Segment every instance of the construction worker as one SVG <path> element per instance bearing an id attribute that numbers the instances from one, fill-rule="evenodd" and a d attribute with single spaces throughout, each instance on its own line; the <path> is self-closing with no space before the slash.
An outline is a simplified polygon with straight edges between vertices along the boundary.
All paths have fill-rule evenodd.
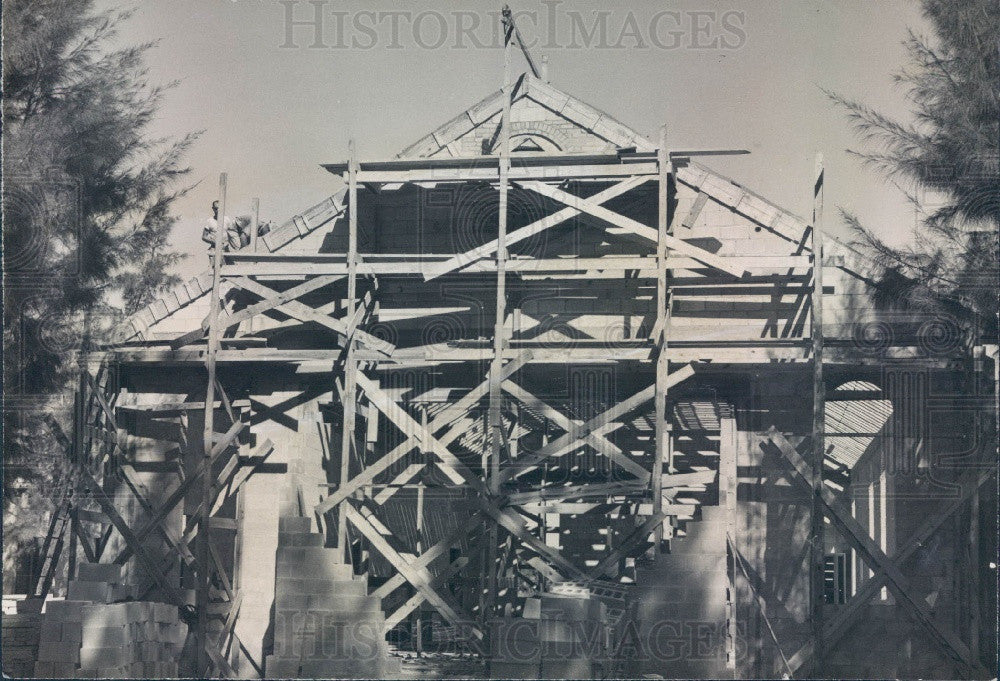
<path id="1" fill-rule="evenodd" d="M 225 222 L 225 232 L 223 240 L 223 251 L 229 251 L 240 250 L 251 242 L 251 219 L 247 216 L 227 216 Z M 202 233 L 202 240 L 209 244 L 209 258 L 211 262 L 216 242 L 216 231 L 218 224 L 219 201 L 215 200 L 212 204 L 212 218 L 208 219 Z M 270 232 L 270 223 L 263 222 L 258 225 L 257 235 L 262 236 Z"/>

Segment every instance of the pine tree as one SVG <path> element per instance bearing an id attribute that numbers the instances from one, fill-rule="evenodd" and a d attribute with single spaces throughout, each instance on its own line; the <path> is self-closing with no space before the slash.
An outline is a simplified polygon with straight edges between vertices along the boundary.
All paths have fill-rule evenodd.
<path id="1" fill-rule="evenodd" d="M 176 219 L 171 211 L 174 200 L 185 192 L 183 156 L 197 135 L 170 140 L 153 138 L 149 130 L 168 87 L 148 84 L 144 58 L 152 43 L 119 47 L 118 32 L 129 12 L 96 11 L 91 0 L 9 0 L 3 3 L 4 357 L 6 407 L 4 413 L 4 490 L 5 570 L 20 546 L 45 533 L 45 518 L 51 509 L 52 483 L 65 473 L 65 453 L 42 418 L 49 412 L 69 412 L 75 371 L 74 350 L 100 343 L 122 317 L 149 302 L 177 281 L 170 268 L 183 256 L 169 249 L 168 238 Z"/>
<path id="2" fill-rule="evenodd" d="M 911 31 L 905 43 L 910 62 L 895 75 L 895 81 L 905 88 L 915 116 L 912 123 L 899 122 L 859 102 L 828 92 L 833 100 L 847 111 L 865 150 L 851 152 L 903 189 L 921 216 L 910 245 L 899 248 L 886 244 L 876 227 L 865 225 L 858 216 L 842 210 L 843 217 L 857 234 L 857 244 L 873 257 L 883 273 L 875 292 L 876 304 L 951 314 L 970 330 L 995 337 L 997 328 L 998 231 L 1000 220 L 1000 4 L 992 0 L 922 0 L 923 13 L 933 29 L 933 38 L 925 38 Z M 937 207 L 927 210 L 925 196 L 936 197 Z"/>

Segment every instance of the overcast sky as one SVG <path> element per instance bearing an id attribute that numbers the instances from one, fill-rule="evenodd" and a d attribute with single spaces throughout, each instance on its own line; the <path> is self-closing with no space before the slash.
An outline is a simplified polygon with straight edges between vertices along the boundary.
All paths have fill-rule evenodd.
<path id="1" fill-rule="evenodd" d="M 371 3 L 336 0 L 290 0 L 284 4 L 261 0 L 144 0 L 122 31 L 122 41 L 160 40 L 148 56 L 151 82 L 181 81 L 167 94 L 154 133 L 172 135 L 205 130 L 188 158 L 199 186 L 176 205 L 182 219 L 172 236 L 175 248 L 194 255 L 180 267 L 185 276 L 206 267 L 200 232 L 223 171 L 228 172 L 230 205 L 246 213 L 252 196 L 260 197 L 262 217 L 281 222 L 331 193 L 339 183 L 318 164 L 346 159 L 348 140 L 354 138 L 361 158 L 387 158 L 499 87 L 503 64 L 494 29 L 501 2 Z M 916 2 L 841 0 L 645 1 L 595 14 L 603 3 L 580 0 L 512 1 L 513 10 L 525 13 L 518 21 L 536 59 L 548 56 L 551 84 L 610 114 L 654 140 L 665 122 L 670 148 L 747 148 L 750 156 L 710 159 L 707 165 L 802 216 L 809 217 L 814 154 L 822 151 L 827 165 L 827 229 L 844 235 L 835 207 L 849 208 L 894 242 L 905 239 L 915 220 L 900 194 L 844 152 L 856 144 L 844 115 L 832 106 L 821 87 L 859 99 L 890 114 L 909 118 L 904 94 L 892 81 L 892 73 L 904 63 L 906 29 L 927 32 Z M 323 22 L 321 33 L 310 23 L 289 27 L 287 19 L 310 21 L 318 10 Z M 515 68 L 527 68 L 517 55 Z"/>

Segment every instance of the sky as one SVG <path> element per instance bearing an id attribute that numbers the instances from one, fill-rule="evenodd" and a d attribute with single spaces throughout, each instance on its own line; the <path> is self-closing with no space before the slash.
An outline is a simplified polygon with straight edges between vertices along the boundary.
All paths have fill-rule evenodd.
<path id="1" fill-rule="evenodd" d="M 248 213 L 251 197 L 259 197 L 262 217 L 280 223 L 332 193 L 341 183 L 318 164 L 346 160 L 349 140 L 354 139 L 361 159 L 387 159 L 499 87 L 504 59 L 496 37 L 500 2 L 359 2 L 340 0 L 141 0 L 119 36 L 122 43 L 158 41 L 147 57 L 150 83 L 179 82 L 165 97 L 151 134 L 173 136 L 204 131 L 187 158 L 196 187 L 175 206 L 180 219 L 171 237 L 173 247 L 190 255 L 177 270 L 184 277 L 205 269 L 201 229 L 218 192 L 218 175 L 227 172 L 229 212 Z M 815 155 L 822 152 L 826 165 L 825 228 L 835 235 L 848 235 L 837 208 L 849 210 L 893 244 L 906 241 L 914 224 L 914 212 L 900 193 L 846 152 L 860 147 L 847 120 L 822 91 L 833 91 L 909 121 L 905 92 L 891 78 L 907 60 L 902 42 L 909 27 L 921 35 L 929 31 L 914 0 L 648 0 L 617 5 L 581 0 L 511 0 L 525 41 L 536 61 L 546 56 L 552 85 L 608 113 L 655 141 L 661 125 L 666 125 L 669 149 L 746 148 L 749 156 L 705 158 L 706 165 L 799 215 L 810 216 Z M 515 55 L 515 69 L 527 69 L 521 55 Z"/>

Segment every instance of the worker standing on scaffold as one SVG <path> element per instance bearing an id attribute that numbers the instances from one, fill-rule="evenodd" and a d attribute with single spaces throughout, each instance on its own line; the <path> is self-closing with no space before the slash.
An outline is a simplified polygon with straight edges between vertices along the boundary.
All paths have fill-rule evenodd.
<path id="1" fill-rule="evenodd" d="M 225 222 L 225 232 L 223 242 L 223 250 L 228 252 L 242 249 L 251 242 L 251 219 L 247 216 L 227 216 Z M 216 241 L 216 231 L 218 224 L 219 201 L 215 200 L 212 204 L 212 217 L 208 219 L 202 233 L 202 240 L 209 245 L 209 262 L 213 263 L 214 250 Z M 258 227 L 258 237 L 270 232 L 270 224 L 266 222 L 261 222 Z"/>

